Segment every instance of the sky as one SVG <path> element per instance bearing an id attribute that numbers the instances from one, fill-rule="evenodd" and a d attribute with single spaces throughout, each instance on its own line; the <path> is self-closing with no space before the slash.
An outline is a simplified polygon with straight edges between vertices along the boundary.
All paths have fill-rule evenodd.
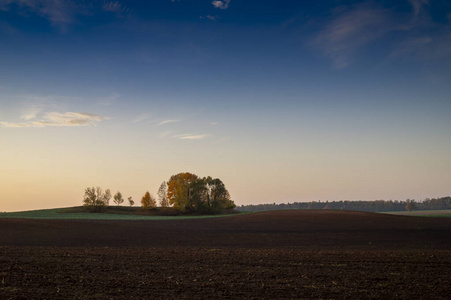
<path id="1" fill-rule="evenodd" d="M 222 179 L 237 205 L 312 201 L 421 199 L 451 195 L 451 2 L 444 0 L 359 1 L 197 0 L 110 1 L 106 0 L 0 0 L 0 211 L 13 211 L 81 205 L 85 188 L 95 186 L 121 192 L 126 199 L 131 195 L 137 204 L 147 190 L 155 195 L 160 184 L 174 174 L 188 172 Z"/>

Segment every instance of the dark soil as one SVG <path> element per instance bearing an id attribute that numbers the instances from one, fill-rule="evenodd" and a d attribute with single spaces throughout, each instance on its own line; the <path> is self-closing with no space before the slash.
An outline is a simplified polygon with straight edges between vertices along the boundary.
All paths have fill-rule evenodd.
<path id="1" fill-rule="evenodd" d="M 164 221 L 112 221 L 0 219 L 0 299 L 126 299 L 224 298 L 228 299 L 243 298 L 265 299 L 284 298 L 346 298 L 449 299 L 451 292 L 451 218 L 408 217 L 358 212 L 328 211 L 276 211 L 220 218 Z"/>

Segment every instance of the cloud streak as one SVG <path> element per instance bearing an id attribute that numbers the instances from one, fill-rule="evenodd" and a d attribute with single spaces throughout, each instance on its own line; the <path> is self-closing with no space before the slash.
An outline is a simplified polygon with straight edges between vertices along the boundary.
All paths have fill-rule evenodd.
<path id="1" fill-rule="evenodd" d="M 391 54 L 392 57 L 417 60 L 447 60 L 451 59 L 451 14 L 448 14 L 448 24 L 439 23 L 435 23 L 432 19 L 428 10 L 429 0 L 409 0 L 412 6 L 414 15 L 412 19 L 405 28 L 404 30 L 409 31 L 409 35 L 397 42 L 394 49 Z"/>
<path id="2" fill-rule="evenodd" d="M 175 135 L 174 138 L 176 138 L 184 140 L 201 140 L 206 138 L 210 136 L 207 134 L 196 135 L 190 134 L 181 134 L 179 135 Z"/>
<path id="3" fill-rule="evenodd" d="M 398 14 L 392 9 L 385 9 L 370 1 L 358 4 L 351 7 L 338 7 L 333 14 L 333 18 L 327 22 L 320 32 L 310 41 L 310 45 L 332 61 L 333 68 L 344 69 L 353 63 L 355 57 L 361 49 L 384 39 L 391 48 L 387 52 L 387 56 L 421 60 L 447 59 L 451 58 L 451 14 L 447 24 L 434 22 L 428 10 L 430 4 L 430 0 L 409 0 L 412 10 L 410 15 Z"/>
<path id="4" fill-rule="evenodd" d="M 127 7 L 118 1 L 104 1 L 101 6 L 94 1 L 90 2 L 71 0 L 0 0 L 0 10 L 9 11 L 10 6 L 14 5 L 18 7 L 22 10 L 21 15 L 26 16 L 31 12 L 49 20 L 52 25 L 64 29 L 69 24 L 77 21 L 76 19 L 77 15 L 93 15 L 93 11 L 97 10 L 101 10 L 114 13 L 119 16 L 128 11 Z"/>
<path id="5" fill-rule="evenodd" d="M 157 126 L 161 126 L 166 124 L 179 122 L 182 120 L 176 119 L 168 119 L 170 120 L 165 120 L 157 124 Z"/>
<path id="6" fill-rule="evenodd" d="M 212 21 L 216 21 L 221 18 L 218 16 L 207 15 L 204 17 L 205 16 L 200 16 L 200 19 L 208 19 Z"/>
<path id="7" fill-rule="evenodd" d="M 2 127 L 15 128 L 20 128 L 33 127 L 37 127 L 39 126 L 34 126 L 33 123 L 16 123 L 4 122 L 0 122 L 0 125 L 4 126 Z"/>
<path id="8" fill-rule="evenodd" d="M 419 14 L 425 5 L 429 4 L 429 0 L 409 0 L 409 1 L 412 6 L 414 10 L 414 14 L 417 15 Z"/>
<path id="9" fill-rule="evenodd" d="M 172 135 L 172 131 L 163 131 L 165 132 L 161 132 L 159 135 L 160 138 L 166 137 L 170 135 L 171 133 Z"/>
<path id="10" fill-rule="evenodd" d="M 93 114 L 88 113 L 70 112 L 63 113 L 55 112 L 47 112 L 41 120 L 37 121 L 24 123 L 20 123 L 0 122 L 1 126 L 12 128 L 41 127 L 63 127 L 86 126 L 91 125 L 96 126 L 98 122 L 109 119 L 109 117 Z"/>
<path id="11" fill-rule="evenodd" d="M 343 69 L 350 65 L 352 56 L 356 51 L 370 42 L 379 38 L 391 30 L 393 30 L 393 23 L 390 15 L 388 11 L 370 4 L 363 3 L 352 9 L 345 9 L 336 14 L 335 18 L 327 24 L 323 30 L 312 40 L 312 45 L 317 48 L 333 61 L 334 68 Z"/>
<path id="12" fill-rule="evenodd" d="M 48 19 L 53 25 L 70 23 L 74 21 L 74 15 L 78 10 L 79 6 L 75 2 L 71 1 L 43 0 L 0 0 L 0 9 L 8 12 L 10 4 L 14 4 L 21 8 L 25 8 L 43 17 Z"/>
<path id="13" fill-rule="evenodd" d="M 152 118 L 152 114 L 150 113 L 143 113 L 139 115 L 133 120 L 133 123 L 138 123 Z"/>

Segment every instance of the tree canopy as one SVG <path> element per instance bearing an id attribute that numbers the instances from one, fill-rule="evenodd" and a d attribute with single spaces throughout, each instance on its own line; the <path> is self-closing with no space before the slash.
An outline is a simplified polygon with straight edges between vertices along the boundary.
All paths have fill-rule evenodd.
<path id="1" fill-rule="evenodd" d="M 167 195 L 169 202 L 169 204 L 178 209 L 182 211 L 189 210 L 190 205 L 189 200 L 191 198 L 190 191 L 190 184 L 198 179 L 197 175 L 187 172 L 181 173 L 171 176 L 168 182 L 168 188 Z"/>
<path id="2" fill-rule="evenodd" d="M 171 176 L 168 182 L 168 192 L 167 192 L 169 203 L 179 210 L 184 211 L 202 213 L 219 213 L 227 209 L 231 209 L 235 208 L 235 204 L 231 199 L 230 195 L 222 181 L 218 178 L 214 179 L 210 176 L 201 178 L 194 174 L 186 172 L 187 173 L 181 173 Z"/>

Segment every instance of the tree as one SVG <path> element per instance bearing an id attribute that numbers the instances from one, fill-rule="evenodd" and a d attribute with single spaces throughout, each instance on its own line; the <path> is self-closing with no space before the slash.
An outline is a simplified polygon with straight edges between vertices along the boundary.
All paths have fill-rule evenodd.
<path id="1" fill-rule="evenodd" d="M 188 199 L 187 204 L 186 210 L 201 213 L 205 213 L 209 212 L 209 200 L 208 189 L 205 178 L 199 179 L 191 182 L 189 186 L 190 194 Z"/>
<path id="2" fill-rule="evenodd" d="M 186 211 L 189 207 L 190 191 L 190 183 L 198 179 L 197 175 L 187 172 L 184 173 L 181 173 L 171 176 L 167 184 L 168 186 L 167 195 L 169 202 L 169 204 L 182 211 Z"/>
<path id="3" fill-rule="evenodd" d="M 195 208 L 196 212 L 207 213 L 218 213 L 226 209 L 232 209 L 236 207 L 232 200 L 230 199 L 230 195 L 225 186 L 223 182 L 219 178 L 214 179 L 209 176 L 199 179 L 191 184 L 192 194 L 192 198 L 191 202 Z"/>
<path id="4" fill-rule="evenodd" d="M 122 195 L 119 191 L 114 195 L 114 199 L 113 202 L 118 206 L 124 202 L 124 198 L 123 200 Z"/>
<path id="5" fill-rule="evenodd" d="M 165 181 L 163 181 L 159 188 L 158 192 L 157 193 L 159 201 L 160 206 L 164 208 L 169 207 L 169 201 L 167 195 L 167 185 Z"/>
<path id="6" fill-rule="evenodd" d="M 131 196 L 129 198 L 128 196 L 129 205 L 132 206 L 133 206 L 135 202 L 134 201 Z"/>
<path id="7" fill-rule="evenodd" d="M 231 199 L 230 195 L 223 182 L 219 178 L 213 179 L 209 176 L 206 181 L 208 191 L 209 203 L 210 211 L 214 213 L 221 211 L 225 209 L 233 209 L 236 207 L 234 203 Z"/>
<path id="8" fill-rule="evenodd" d="M 103 208 L 102 207 L 106 206 L 108 202 L 111 197 L 110 191 L 108 188 L 104 193 L 101 187 L 95 187 L 89 188 L 89 187 L 85 189 L 85 194 L 83 200 L 83 205 L 95 211 L 99 211 Z"/>
<path id="9" fill-rule="evenodd" d="M 151 209 L 156 207 L 156 202 L 154 197 L 147 191 L 145 195 L 142 198 L 141 203 L 143 208 L 147 209 Z"/>
<path id="10" fill-rule="evenodd" d="M 104 193 L 104 200 L 106 205 L 109 206 L 109 202 L 112 196 L 111 193 L 112 192 L 108 189 L 106 189 Z"/>

